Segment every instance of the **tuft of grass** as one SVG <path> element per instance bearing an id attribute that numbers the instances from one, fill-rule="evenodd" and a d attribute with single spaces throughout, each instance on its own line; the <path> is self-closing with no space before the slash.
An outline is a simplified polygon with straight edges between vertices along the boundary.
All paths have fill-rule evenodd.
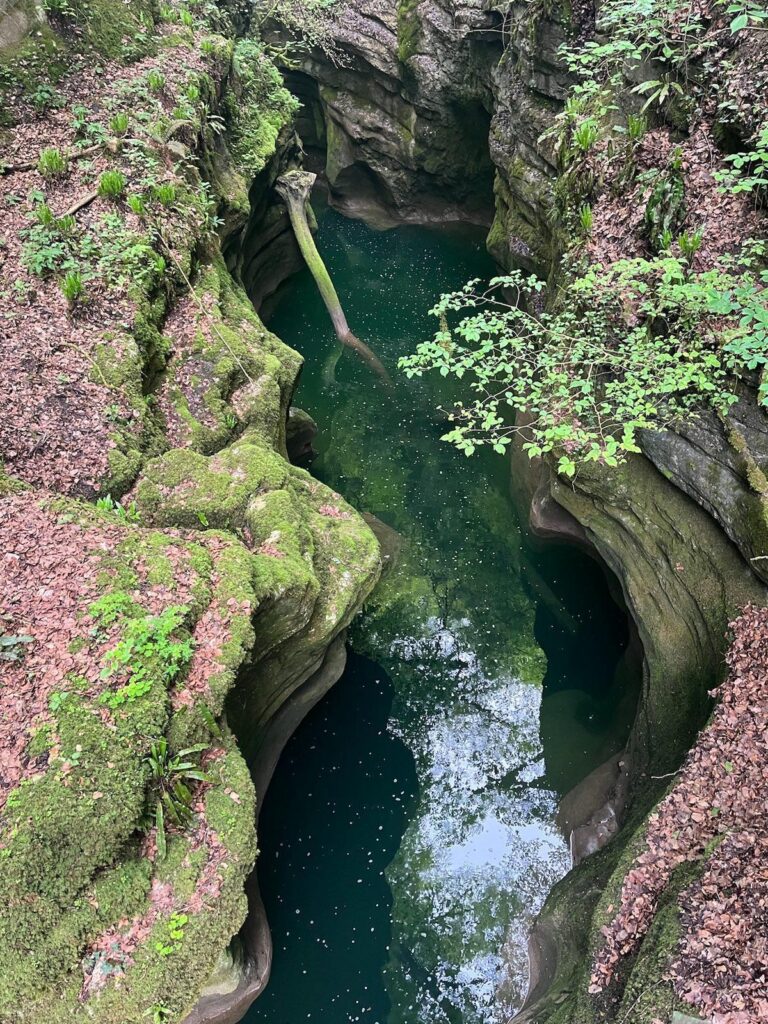
<path id="1" fill-rule="evenodd" d="M 172 183 L 159 183 L 153 187 L 153 192 L 154 196 L 160 204 L 166 207 L 170 207 L 176 200 L 176 186 Z"/>
<path id="2" fill-rule="evenodd" d="M 125 135 L 128 129 L 129 121 L 128 115 L 124 112 L 119 112 L 112 117 L 109 123 L 110 131 L 116 136 L 121 137 Z"/>
<path id="3" fill-rule="evenodd" d="M 146 206 L 143 196 L 135 194 L 127 196 L 127 204 L 132 213 L 140 217 L 145 215 L 146 211 Z"/>
<path id="4" fill-rule="evenodd" d="M 85 286 L 83 278 L 79 271 L 69 271 L 62 281 L 60 287 L 70 309 L 74 308 L 78 303 L 82 302 L 85 296 Z"/>
<path id="5" fill-rule="evenodd" d="M 587 236 L 591 233 L 593 225 L 593 212 L 590 205 L 585 204 L 580 209 L 579 214 L 579 218 L 582 229 Z"/>
<path id="6" fill-rule="evenodd" d="M 98 194 L 104 197 L 115 198 L 120 196 L 124 191 L 126 184 L 126 180 L 124 176 L 120 171 L 113 170 L 109 170 L 102 173 L 99 180 L 98 189 Z"/>
<path id="7" fill-rule="evenodd" d="M 66 171 L 68 166 L 68 162 L 66 156 L 57 147 L 51 147 L 43 150 L 39 157 L 37 168 L 40 174 L 44 177 L 54 177 L 63 175 Z"/>
<path id="8" fill-rule="evenodd" d="M 643 115 L 629 114 L 627 120 L 627 131 L 630 141 L 634 142 L 638 142 L 646 133 L 648 126 L 647 118 Z"/>
<path id="9" fill-rule="evenodd" d="M 62 216 L 55 221 L 55 226 L 58 231 L 63 237 L 68 238 L 72 236 L 75 232 L 76 226 L 76 220 L 74 216 L 70 214 Z"/>
<path id="10" fill-rule="evenodd" d="M 147 75 L 147 85 L 151 92 L 156 93 L 160 93 L 164 89 L 166 82 L 165 75 L 156 69 L 151 69 Z"/>
<path id="11" fill-rule="evenodd" d="M 45 227 L 52 227 L 56 220 L 54 212 L 47 204 L 43 202 L 38 205 L 35 209 L 35 216 L 39 224 Z"/>

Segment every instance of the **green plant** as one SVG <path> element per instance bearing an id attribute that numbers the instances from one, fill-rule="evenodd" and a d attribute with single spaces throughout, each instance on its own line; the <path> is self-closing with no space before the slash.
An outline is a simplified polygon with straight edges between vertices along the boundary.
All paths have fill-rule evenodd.
<path id="1" fill-rule="evenodd" d="M 167 926 L 168 934 L 168 939 L 164 941 L 160 940 L 155 943 L 155 947 L 158 953 L 162 956 L 169 956 L 180 950 L 184 935 L 184 927 L 189 920 L 186 914 L 179 912 L 174 912 L 169 919 Z"/>
<path id="2" fill-rule="evenodd" d="M 61 283 L 61 291 L 67 301 L 69 307 L 72 308 L 77 304 L 83 301 L 85 294 L 85 284 L 81 273 L 75 270 L 68 272 Z"/>
<path id="3" fill-rule="evenodd" d="M 156 1004 L 143 1013 L 143 1017 L 151 1017 L 151 1024 L 166 1024 L 172 1017 L 172 1013 L 171 1009 L 161 1004 Z"/>
<path id="4" fill-rule="evenodd" d="M 685 218 L 685 189 L 684 180 L 676 158 L 673 158 L 670 167 L 666 172 L 656 176 L 656 180 L 647 200 L 644 216 L 644 231 L 655 253 L 669 249 L 674 237 L 678 235 Z"/>
<path id="5" fill-rule="evenodd" d="M 737 2 L 729 2 L 729 0 L 718 0 L 719 5 L 726 7 L 726 13 L 734 16 L 729 24 L 732 35 L 750 28 L 759 28 L 768 22 L 768 9 L 752 0 L 737 0 Z"/>
<path id="6" fill-rule="evenodd" d="M 83 135 L 91 115 L 89 108 L 81 104 L 75 104 L 72 108 L 72 125 L 74 132 L 78 135 Z"/>
<path id="7" fill-rule="evenodd" d="M 683 232 L 678 238 L 678 244 L 682 255 L 689 263 L 701 247 L 703 239 L 703 233 L 700 228 L 692 232 Z"/>
<path id="8" fill-rule="evenodd" d="M 26 281 L 18 278 L 14 280 L 12 287 L 14 300 L 17 304 L 21 304 L 25 302 L 29 299 L 30 292 L 30 288 Z"/>
<path id="9" fill-rule="evenodd" d="M 715 177 L 721 187 L 721 191 L 735 194 L 744 193 L 763 193 L 768 185 L 768 120 L 757 131 L 752 150 L 730 155 L 725 157 L 728 167 L 715 173 Z"/>
<path id="10" fill-rule="evenodd" d="M 77 12 L 70 0 L 44 0 L 43 6 L 47 12 L 70 18 L 76 17 Z"/>
<path id="11" fill-rule="evenodd" d="M 50 207 L 45 203 L 41 203 L 35 208 L 34 213 L 39 224 L 45 227 L 52 227 L 56 221 L 55 215 Z"/>
<path id="12" fill-rule="evenodd" d="M 111 495 L 107 494 L 98 498 L 94 506 L 100 511 L 114 513 L 123 523 L 137 523 L 141 520 L 136 503 L 132 501 L 129 506 L 123 506 L 121 502 L 114 500 Z"/>
<path id="13" fill-rule="evenodd" d="M 77 268 L 74 260 L 69 242 L 58 235 L 53 224 L 53 228 L 39 224 L 21 231 L 21 236 L 24 241 L 21 257 L 22 263 L 29 271 L 38 276 L 43 277 L 58 271 L 66 272 Z"/>
<path id="14" fill-rule="evenodd" d="M 17 662 L 22 660 L 23 655 L 26 645 L 33 643 L 33 637 L 25 634 L 11 634 L 0 633 L 0 661 L 10 661 Z"/>
<path id="15" fill-rule="evenodd" d="M 61 95 L 57 90 L 47 83 L 38 83 L 30 94 L 29 98 L 32 104 L 40 113 L 52 107 L 60 107 L 63 103 L 63 99 Z"/>
<path id="16" fill-rule="evenodd" d="M 627 132 L 629 140 L 634 143 L 640 141 L 644 136 L 648 129 L 648 125 L 647 118 L 643 115 L 637 115 L 630 113 L 627 117 Z"/>
<path id="17" fill-rule="evenodd" d="M 573 144 L 576 150 L 582 153 L 586 153 L 593 147 L 599 136 L 599 127 L 593 120 L 587 119 L 578 124 L 573 131 Z"/>
<path id="18" fill-rule="evenodd" d="M 153 186 L 152 192 L 155 199 L 162 205 L 169 208 L 176 200 L 177 196 L 175 184 L 168 182 L 163 183 L 159 183 Z"/>
<path id="19" fill-rule="evenodd" d="M 149 90 L 154 93 L 159 93 L 163 91 L 166 81 L 165 75 L 156 69 L 152 69 L 147 74 L 146 80 Z"/>
<path id="20" fill-rule="evenodd" d="M 66 172 L 68 165 L 67 159 L 60 149 L 53 147 L 42 150 L 38 160 L 37 168 L 40 174 L 45 177 L 53 177 L 62 175 Z"/>
<path id="21" fill-rule="evenodd" d="M 189 610 L 186 606 L 169 606 L 161 614 L 129 619 L 127 623 L 122 638 L 116 647 L 105 655 L 101 678 L 106 679 L 123 670 L 128 670 L 128 681 L 120 690 L 105 692 L 100 699 L 114 709 L 148 694 L 156 680 L 171 684 L 186 667 L 192 655 L 193 647 L 191 638 L 179 639 L 177 635 L 183 625 Z"/>
<path id="22" fill-rule="evenodd" d="M 69 691 L 55 691 L 50 694 L 48 701 L 48 706 L 51 712 L 55 714 L 69 697 Z"/>
<path id="23" fill-rule="evenodd" d="M 88 612 L 98 623 L 100 627 L 107 628 L 124 618 L 139 614 L 140 608 L 129 594 L 121 591 L 105 593 L 89 605 Z"/>
<path id="24" fill-rule="evenodd" d="M 156 826 L 158 851 L 161 858 L 165 858 L 166 848 L 165 826 L 167 820 L 180 827 L 188 823 L 192 814 L 192 794 L 187 783 L 194 781 L 212 782 L 211 777 L 200 768 L 198 755 L 208 747 L 203 743 L 172 753 L 166 739 L 162 738 L 152 744 L 150 753 L 146 759 L 150 772 L 148 810 L 145 819 L 145 828 Z"/>
<path id="25" fill-rule="evenodd" d="M 118 112 L 110 119 L 109 126 L 111 132 L 115 135 L 120 137 L 124 136 L 127 132 L 129 124 L 129 119 L 127 113 L 123 112 Z"/>
<path id="26" fill-rule="evenodd" d="M 587 236 L 591 233 L 593 225 L 593 212 L 591 206 L 587 205 L 583 205 L 580 209 L 579 214 L 579 218 L 582 229 Z"/>
<path id="27" fill-rule="evenodd" d="M 124 176 L 120 171 L 114 170 L 107 170 L 101 174 L 98 185 L 98 192 L 100 196 L 114 198 L 120 196 L 124 190 L 126 185 L 126 180 Z"/>
<path id="28" fill-rule="evenodd" d="M 544 290 L 543 282 L 515 273 L 492 280 L 487 290 L 478 290 L 476 281 L 443 297 L 431 312 L 442 320 L 439 333 L 400 362 L 409 377 L 431 370 L 466 380 L 472 400 L 459 402 L 448 417 L 455 426 L 443 437 L 470 456 L 482 444 L 502 453 L 517 433 L 523 435 L 529 456 L 556 454 L 559 471 L 572 477 L 579 463 L 596 461 L 612 466 L 637 449 L 636 434 L 640 428 L 659 429 L 706 406 L 724 415 L 735 399 L 730 373 L 765 365 L 768 358 L 768 312 L 761 294 L 762 278 L 750 270 L 735 275 L 727 266 L 693 275 L 687 261 L 667 254 L 651 259 L 620 260 L 609 268 L 592 267 L 569 282 L 555 311 L 534 316 L 526 307 L 531 297 Z M 458 314 L 465 314 L 454 327 L 448 322 Z M 517 413 L 526 413 L 524 425 L 515 420 Z M 511 292 L 514 303 L 503 297 Z"/>
<path id="29" fill-rule="evenodd" d="M 634 87 L 632 91 L 639 94 L 649 94 L 642 109 L 643 114 L 651 105 L 663 106 L 674 94 L 682 96 L 684 92 L 683 86 L 669 75 L 665 75 L 662 79 L 645 81 Z"/>
<path id="30" fill-rule="evenodd" d="M 77 224 L 75 217 L 71 214 L 67 214 L 55 220 L 55 228 L 61 236 L 67 239 L 71 238 L 75 232 Z"/>
<path id="31" fill-rule="evenodd" d="M 179 12 L 179 20 L 185 27 L 194 28 L 194 19 L 190 11 L 183 9 Z"/>
<path id="32" fill-rule="evenodd" d="M 140 217 L 144 216 L 146 212 L 146 207 L 144 199 L 142 196 L 136 194 L 127 196 L 127 204 L 130 210 L 135 214 Z"/>

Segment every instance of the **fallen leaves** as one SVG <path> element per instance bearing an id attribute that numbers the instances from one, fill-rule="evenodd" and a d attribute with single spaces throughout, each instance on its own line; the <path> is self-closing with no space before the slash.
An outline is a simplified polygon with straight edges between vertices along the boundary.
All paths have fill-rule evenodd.
<path id="1" fill-rule="evenodd" d="M 703 876 L 680 896 L 682 935 L 669 973 L 677 995 L 717 1024 L 754 1024 L 768 1021 L 768 760 L 768 609 L 749 606 L 731 626 L 734 638 L 726 659 L 730 674 L 719 690 L 720 701 L 707 728 L 700 735 L 681 771 L 679 780 L 649 820 L 645 850 L 637 857 L 624 882 L 618 913 L 603 931 L 605 940 L 594 963 L 589 992 L 599 993 L 610 983 L 621 960 L 635 952 L 651 923 L 661 895 L 677 866 L 707 856 Z"/>

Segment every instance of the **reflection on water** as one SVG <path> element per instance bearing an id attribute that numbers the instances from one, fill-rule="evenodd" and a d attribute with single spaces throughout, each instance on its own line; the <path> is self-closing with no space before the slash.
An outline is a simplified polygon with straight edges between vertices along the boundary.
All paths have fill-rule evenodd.
<path id="1" fill-rule="evenodd" d="M 452 397 L 445 380 L 404 381 L 396 372 L 396 361 L 436 326 L 426 313 L 440 292 L 495 272 L 478 237 L 410 227 L 380 234 L 328 212 L 322 220 L 319 241 L 354 331 L 376 350 L 398 381 L 394 395 L 384 390 L 350 352 L 339 353 L 324 309 L 307 273 L 292 280 L 270 326 L 308 360 L 296 402 L 313 415 L 321 429 L 313 472 L 401 536 L 401 557 L 351 631 L 353 647 L 371 661 L 355 657 L 340 687 L 298 731 L 281 763 L 262 817 L 260 876 L 276 946 L 274 980 L 246 1020 L 286 1024 L 312 1019 L 334 1024 L 358 1020 L 387 1024 L 501 1024 L 525 996 L 527 930 L 551 886 L 568 870 L 567 845 L 553 823 L 558 797 L 622 745 L 629 717 L 614 678 L 626 639 L 599 572 L 584 556 L 559 549 L 541 556 L 525 545 L 509 499 L 508 463 L 497 457 L 466 458 L 438 440 L 446 427 L 434 407 Z M 373 713 L 350 716 L 350 706 L 382 710 L 382 686 L 388 695 L 382 721 Z M 610 629 L 600 629 L 604 610 Z"/>

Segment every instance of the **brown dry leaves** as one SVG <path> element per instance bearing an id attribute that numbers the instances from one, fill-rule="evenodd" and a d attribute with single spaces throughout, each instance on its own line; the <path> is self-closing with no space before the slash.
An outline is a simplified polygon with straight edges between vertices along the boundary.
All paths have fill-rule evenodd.
<path id="1" fill-rule="evenodd" d="M 702 857 L 713 839 L 723 840 L 707 861 L 703 877 L 680 896 L 682 938 L 670 973 L 677 995 L 719 1024 L 751 1024 L 768 1021 L 768 731 L 768 609 L 749 606 L 732 625 L 734 640 L 726 658 L 730 673 L 720 690 L 720 701 L 709 724 L 690 753 L 673 788 L 649 821 L 645 851 L 636 859 L 623 884 L 619 913 L 604 930 L 605 941 L 594 963 L 590 992 L 597 993 L 610 983 L 621 960 L 637 950 L 651 922 L 661 894 L 677 866 Z"/>

